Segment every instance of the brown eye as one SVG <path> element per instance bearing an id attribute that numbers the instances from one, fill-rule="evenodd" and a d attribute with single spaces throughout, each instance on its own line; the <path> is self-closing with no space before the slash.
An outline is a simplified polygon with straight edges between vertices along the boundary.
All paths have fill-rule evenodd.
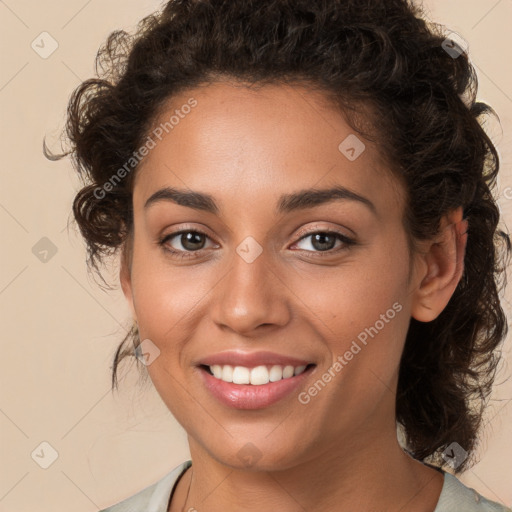
<path id="1" fill-rule="evenodd" d="M 201 233 L 197 232 L 190 231 L 188 232 L 184 232 L 180 234 L 178 239 L 182 246 L 186 250 L 193 251 L 202 249 L 204 245 L 205 241 L 205 235 Z M 175 239 L 175 236 L 171 237 Z"/>
<path id="2" fill-rule="evenodd" d="M 200 251 L 205 248 L 205 244 L 209 238 L 205 233 L 197 230 L 189 230 L 191 229 L 168 234 L 158 242 L 165 250 L 173 254 L 183 256 L 191 255 L 192 253 Z"/>
<path id="3" fill-rule="evenodd" d="M 355 242 L 347 237 L 339 233 L 331 231 L 318 231 L 313 233 L 310 233 L 300 239 L 296 244 L 298 246 L 300 242 L 310 240 L 310 243 L 304 243 L 305 247 L 298 247 L 301 249 L 314 252 L 323 252 L 332 251 L 335 247 L 338 240 L 342 243 L 338 245 L 338 249 L 343 249 L 344 246 L 353 245 Z"/>

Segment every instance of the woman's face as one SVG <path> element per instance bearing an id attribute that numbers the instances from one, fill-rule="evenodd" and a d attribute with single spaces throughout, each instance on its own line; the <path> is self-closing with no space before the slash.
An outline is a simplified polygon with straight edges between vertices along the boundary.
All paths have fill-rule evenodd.
<path id="1" fill-rule="evenodd" d="M 320 454 L 331 457 L 381 445 L 382 438 L 395 434 L 394 406 L 398 367 L 410 317 L 415 276 L 409 281 L 409 252 L 402 220 L 404 208 L 401 185 L 386 170 L 373 144 L 355 138 L 354 132 L 339 113 L 327 105 L 322 96 L 297 86 L 268 85 L 257 91 L 226 83 L 218 83 L 176 95 L 150 134 L 149 150 L 134 185 L 134 237 L 131 270 L 122 269 L 123 288 L 136 318 L 151 380 L 169 409 L 188 432 L 191 448 L 232 467 L 289 468 Z M 229 379 L 229 365 L 243 367 L 234 371 L 238 383 L 252 375 L 254 384 L 229 383 L 209 374 L 204 363 L 218 363 L 215 373 Z M 279 380 L 280 368 L 307 365 L 305 372 Z"/>

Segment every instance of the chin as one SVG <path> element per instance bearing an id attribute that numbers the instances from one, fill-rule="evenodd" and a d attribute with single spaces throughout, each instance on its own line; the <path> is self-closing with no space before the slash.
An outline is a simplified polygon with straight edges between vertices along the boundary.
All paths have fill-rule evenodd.
<path id="1" fill-rule="evenodd" d="M 251 440 L 250 436 L 246 435 L 241 439 L 234 436 L 212 446 L 212 438 L 208 438 L 205 448 L 209 455 L 219 463 L 235 470 L 262 471 L 273 471 L 286 470 L 299 464 L 305 460 L 303 439 L 300 444 L 302 448 L 301 454 L 297 450 L 298 443 L 291 442 L 290 438 L 281 440 L 276 438 L 271 440 L 260 433 Z M 222 452 L 218 449 L 222 445 Z"/>

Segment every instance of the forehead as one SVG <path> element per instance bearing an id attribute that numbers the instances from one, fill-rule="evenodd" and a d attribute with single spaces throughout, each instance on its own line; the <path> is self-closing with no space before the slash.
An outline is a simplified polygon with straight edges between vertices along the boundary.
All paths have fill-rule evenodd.
<path id="1" fill-rule="evenodd" d="M 299 86 L 275 84 L 254 88 L 230 82 L 219 82 L 185 91 L 169 99 L 160 112 L 148 134 L 155 144 L 137 170 L 133 203 L 139 205 L 160 187 L 174 186 L 208 193 L 219 198 L 219 205 L 230 202 L 246 206 L 263 198 L 271 203 L 283 193 L 313 187 L 322 188 L 338 184 L 372 198 L 378 208 L 400 207 L 402 193 L 400 185 L 386 167 L 377 147 L 355 132 L 342 115 L 321 93 Z"/>

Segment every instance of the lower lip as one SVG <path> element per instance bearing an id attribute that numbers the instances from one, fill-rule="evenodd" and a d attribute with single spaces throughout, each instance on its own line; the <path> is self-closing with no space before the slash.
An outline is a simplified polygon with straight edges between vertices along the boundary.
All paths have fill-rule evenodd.
<path id="1" fill-rule="evenodd" d="M 315 366 L 310 366 L 304 372 L 299 375 L 273 382 L 261 385 L 233 384 L 216 378 L 205 369 L 200 366 L 200 372 L 204 383 L 207 388 L 220 402 L 227 406 L 239 409 L 258 409 L 267 407 L 275 403 L 296 391 L 310 374 L 314 370 Z"/>

